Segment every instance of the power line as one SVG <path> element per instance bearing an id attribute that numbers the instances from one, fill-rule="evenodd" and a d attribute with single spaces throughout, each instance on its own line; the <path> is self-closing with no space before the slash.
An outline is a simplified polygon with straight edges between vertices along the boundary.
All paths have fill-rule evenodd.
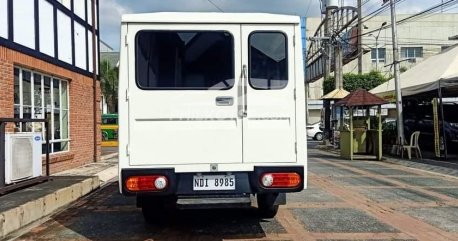
<path id="1" fill-rule="evenodd" d="M 457 4 L 456 0 L 449 0 L 449 1 L 433 6 L 416 14 L 410 16 L 398 21 L 397 24 L 398 25 L 403 24 L 409 22 L 413 22 L 414 19 L 417 20 L 426 18 L 432 16 L 433 14 L 434 13 L 439 11 L 441 7 L 445 6 L 447 7 L 452 6 Z M 386 25 L 385 28 L 387 27 Z"/>
<path id="2" fill-rule="evenodd" d="M 440 11 L 445 5 L 445 7 L 449 7 L 457 4 L 456 0 L 449 0 L 449 1 L 442 3 L 425 10 L 411 16 L 405 18 L 399 21 L 398 20 L 398 24 L 401 24 L 410 20 L 411 19 L 430 16 L 434 13 Z"/>
<path id="3" fill-rule="evenodd" d="M 379 8 L 377 8 L 377 9 L 373 11 L 368 13 L 366 16 L 362 17 L 362 20 L 370 18 L 373 16 L 375 16 L 385 11 L 387 11 L 389 5 L 385 5 L 387 4 L 383 5 Z M 396 0 L 398 1 L 400 0 Z"/>
<path id="4" fill-rule="evenodd" d="M 384 4 L 382 7 L 375 11 L 374 10 L 374 14 L 370 15 L 367 16 L 363 18 L 363 23 L 364 23 L 377 16 L 389 10 L 390 9 L 390 5 L 388 4 Z M 399 4 L 405 1 L 406 0 L 395 0 L 395 4 Z"/>
<path id="5" fill-rule="evenodd" d="M 373 11 L 380 6 L 380 1 L 376 0 L 376 2 L 371 5 L 367 6 L 368 7 L 364 9 L 364 13 L 367 14 L 365 13 L 369 13 Z M 369 3 L 369 1 L 365 2 L 368 3 Z"/>
<path id="6" fill-rule="evenodd" d="M 213 2 L 211 1 L 213 0 L 206 0 L 211 4 L 215 7 L 215 8 L 219 10 L 219 11 L 224 13 L 224 11 L 218 6 Z"/>
<path id="7" fill-rule="evenodd" d="M 452 43 L 433 43 L 417 42 L 399 41 L 399 44 L 413 46 L 421 47 L 422 46 L 449 46 L 454 44 Z M 378 44 L 383 47 L 384 46 L 392 46 L 392 44 L 388 43 L 383 43 L 382 45 Z M 369 44 L 363 44 L 367 47 L 370 48 L 374 48 L 374 46 L 370 46 Z M 402 47 L 404 47 L 403 45 Z"/>
<path id="8" fill-rule="evenodd" d="M 311 6 L 312 1 L 310 0 L 306 11 L 305 16 L 307 17 L 308 14 Z"/>
<path id="9" fill-rule="evenodd" d="M 447 0 L 449 1 L 439 4 L 435 5 L 425 10 L 418 13 L 405 18 L 396 22 L 397 25 L 403 24 L 408 22 L 415 18 L 415 16 L 418 20 L 420 16 L 422 20 L 424 18 L 427 16 L 431 16 L 431 13 L 438 11 L 436 10 L 445 5 L 448 7 L 452 6 L 458 3 L 457 0 Z M 380 30 L 386 29 L 391 27 L 391 24 L 387 24 L 387 25 L 365 33 L 361 33 L 357 36 L 353 36 L 347 40 L 359 37 L 359 35 L 364 36 L 371 34 Z M 396 3 L 406 1 L 404 0 L 397 0 Z M 366 21 L 368 20 L 367 18 Z"/>
<path id="10" fill-rule="evenodd" d="M 444 41 L 449 42 L 452 40 L 442 39 L 425 38 L 406 37 L 399 37 L 399 39 L 417 40 L 421 40 L 436 41 Z M 385 36 L 381 36 L 378 38 L 387 39 L 391 39 L 391 35 L 390 37 Z M 364 36 L 367 37 L 369 36 Z M 372 38 L 367 38 L 370 39 Z"/>
<path id="11" fill-rule="evenodd" d="M 403 24 L 404 22 L 404 20 L 406 20 L 405 22 L 413 22 L 413 20 L 412 21 L 408 21 L 409 19 L 419 20 L 427 18 L 440 13 L 438 12 L 440 11 L 444 11 L 444 7 L 446 12 L 457 7 L 453 7 L 453 6 L 458 4 L 455 0 L 450 0 L 452 1 L 446 2 L 445 1 L 444 5 L 435 7 L 434 10 L 429 11 L 425 13 L 422 13 L 425 15 L 420 15 L 416 17 L 411 18 L 413 17 L 408 17 L 402 20 L 401 20 L 400 24 Z"/>

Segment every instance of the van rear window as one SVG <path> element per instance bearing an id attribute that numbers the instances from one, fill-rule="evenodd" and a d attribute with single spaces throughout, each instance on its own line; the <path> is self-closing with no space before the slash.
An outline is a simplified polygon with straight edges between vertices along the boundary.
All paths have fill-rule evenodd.
<path id="1" fill-rule="evenodd" d="M 219 90 L 230 89 L 234 84 L 234 42 L 233 37 L 230 33 L 222 31 L 145 31 L 137 32 L 136 41 L 136 81 L 139 88 L 145 89 L 201 90 Z"/>
<path id="2" fill-rule="evenodd" d="M 287 39 L 285 34 L 280 32 L 255 32 L 250 34 L 249 41 L 250 50 L 249 55 L 250 85 L 255 89 L 263 90 L 280 89 L 285 88 L 288 83 L 288 67 L 287 44 Z"/>

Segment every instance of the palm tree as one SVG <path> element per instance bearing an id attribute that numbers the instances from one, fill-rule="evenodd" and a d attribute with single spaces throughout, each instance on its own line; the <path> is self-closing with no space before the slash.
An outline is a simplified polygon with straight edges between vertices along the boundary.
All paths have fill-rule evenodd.
<path id="1" fill-rule="evenodd" d="M 118 68 L 111 65 L 109 61 L 103 60 L 101 63 L 101 89 L 102 93 L 106 100 L 109 113 L 115 113 L 117 112 L 118 88 Z"/>

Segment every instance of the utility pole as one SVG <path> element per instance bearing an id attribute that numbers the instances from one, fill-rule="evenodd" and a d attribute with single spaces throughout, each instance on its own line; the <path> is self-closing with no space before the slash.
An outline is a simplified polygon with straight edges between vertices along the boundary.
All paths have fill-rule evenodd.
<path id="1" fill-rule="evenodd" d="M 334 69 L 335 84 L 335 88 L 341 90 L 343 90 L 343 46 L 341 42 L 337 40 L 337 37 L 334 43 L 334 63 L 335 71 Z M 341 21 L 337 21 L 336 28 L 339 29 L 344 25 L 344 21 L 342 16 Z M 335 105 L 332 112 L 332 117 L 333 121 L 337 120 L 336 109 Z M 337 131 L 337 126 L 334 126 L 332 130 Z M 343 9 L 343 2 L 341 6 Z M 334 135 L 332 138 L 333 138 L 334 141 Z M 335 144 L 334 142 L 333 140 L 333 144 Z M 343 16 L 343 11 L 342 14 Z M 338 123 L 333 123 L 336 124 Z"/>
<path id="2" fill-rule="evenodd" d="M 337 41 L 337 37 L 335 42 L 334 49 L 334 63 L 335 69 L 334 73 L 335 79 L 335 88 L 338 89 L 343 89 L 343 47 L 341 42 Z M 344 26 L 344 23 L 343 12 L 341 12 L 342 16 L 339 21 L 337 21 L 336 25 L 336 29 L 339 29 Z M 342 1 L 341 6 L 342 10 L 344 6 L 344 1 Z M 332 117 L 335 119 L 335 116 Z"/>
<path id="3" fill-rule="evenodd" d="M 325 49 L 326 55 L 324 59 L 324 79 L 328 78 L 330 76 L 331 68 L 331 45 L 330 41 L 332 33 L 331 18 L 331 9 L 327 8 L 329 9 L 326 9 L 325 23 L 324 34 L 327 39 L 325 45 Z"/>
<path id="4" fill-rule="evenodd" d="M 325 26 L 324 32 L 325 37 L 329 38 L 325 44 L 325 48 L 324 69 L 324 81 L 330 76 L 331 68 L 331 57 L 332 59 L 331 50 L 331 36 L 332 30 L 331 21 L 332 9 L 328 7 L 327 9 L 326 7 Z M 323 100 L 324 114 L 324 139 L 323 137 L 324 144 L 328 145 L 330 141 L 331 123 L 330 124 L 331 118 L 330 100 Z"/>
<path id="5" fill-rule="evenodd" d="M 376 40 L 375 44 L 376 52 L 376 71 L 380 70 L 378 69 L 379 57 L 378 41 L 378 38 L 374 39 Z"/>
<path id="6" fill-rule="evenodd" d="M 391 11 L 391 20 L 392 32 L 393 50 L 394 68 L 395 86 L 396 98 L 397 120 L 397 130 L 399 145 L 403 145 L 405 140 L 404 131 L 403 112 L 402 95 L 400 81 L 400 72 L 399 51 L 397 35 L 397 27 L 395 3 L 393 0 L 389 0 Z M 386 3 L 388 0 L 384 0 Z"/>
<path id="7" fill-rule="evenodd" d="M 343 89 L 343 49 L 341 43 L 336 43 L 335 48 L 334 46 L 335 52 L 335 69 L 334 73 L 335 79 L 335 85 L 336 89 Z"/>
<path id="8" fill-rule="evenodd" d="M 362 0 L 358 0 L 357 5 L 358 13 L 358 52 L 357 50 L 358 56 L 358 73 L 361 74 L 362 74 L 363 70 L 363 59 L 362 40 L 362 29 L 363 31 L 362 22 Z"/>

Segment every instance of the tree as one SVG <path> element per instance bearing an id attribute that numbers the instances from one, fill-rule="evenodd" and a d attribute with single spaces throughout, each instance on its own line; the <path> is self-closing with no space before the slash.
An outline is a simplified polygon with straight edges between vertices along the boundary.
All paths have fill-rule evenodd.
<path id="1" fill-rule="evenodd" d="M 109 113 L 113 113 L 117 112 L 117 107 L 116 109 L 118 98 L 118 68 L 111 66 L 110 62 L 106 60 L 102 60 L 100 68 L 101 78 L 101 89 L 102 93 L 106 100 Z"/>
<path id="2" fill-rule="evenodd" d="M 371 71 L 371 72 L 363 74 L 359 74 L 347 73 L 343 75 L 344 81 L 344 90 L 351 92 L 360 88 L 367 90 L 370 90 L 387 81 L 388 79 L 383 76 L 380 72 L 375 71 Z M 324 95 L 330 92 L 335 89 L 335 82 L 334 77 L 330 77 L 323 82 L 323 93 Z"/>

